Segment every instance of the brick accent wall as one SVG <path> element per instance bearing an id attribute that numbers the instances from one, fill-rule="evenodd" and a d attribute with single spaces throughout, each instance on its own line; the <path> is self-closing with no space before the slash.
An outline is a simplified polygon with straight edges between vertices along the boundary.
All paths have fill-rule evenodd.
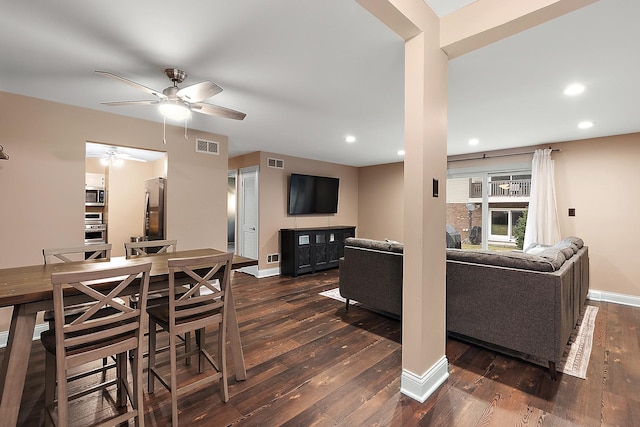
<path id="1" fill-rule="evenodd" d="M 448 203 L 446 206 L 446 221 L 447 225 L 453 226 L 460 234 L 462 241 L 468 238 L 470 233 L 469 220 L 469 212 L 466 207 L 466 204 L 460 203 Z M 472 212 L 472 222 L 471 227 L 482 225 L 482 211 L 479 207 Z"/>

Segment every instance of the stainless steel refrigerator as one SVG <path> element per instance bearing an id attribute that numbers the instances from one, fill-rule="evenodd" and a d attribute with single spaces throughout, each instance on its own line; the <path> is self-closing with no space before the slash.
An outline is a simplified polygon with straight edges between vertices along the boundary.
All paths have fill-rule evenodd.
<path id="1" fill-rule="evenodd" d="M 145 203 L 144 226 L 144 236 L 145 240 L 161 240 L 165 239 L 166 216 L 165 194 L 166 180 L 163 178 L 153 178 L 145 181 Z"/>

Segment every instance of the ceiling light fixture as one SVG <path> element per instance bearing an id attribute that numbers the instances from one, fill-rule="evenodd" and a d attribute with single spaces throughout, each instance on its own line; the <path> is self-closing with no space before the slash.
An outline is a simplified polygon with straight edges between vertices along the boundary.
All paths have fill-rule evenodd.
<path id="1" fill-rule="evenodd" d="M 100 159 L 100 163 L 104 166 L 108 166 L 110 165 L 119 167 L 123 165 L 124 161 L 117 155 L 119 154 L 114 151 L 109 151 L 105 153 L 105 156 Z"/>
<path id="2" fill-rule="evenodd" d="M 583 121 L 578 124 L 578 127 L 581 129 L 586 129 L 590 128 L 594 126 L 594 122 L 588 121 Z"/>
<path id="3" fill-rule="evenodd" d="M 345 141 L 348 143 L 354 143 L 356 140 L 355 136 L 349 135 L 345 137 Z"/>
<path id="4" fill-rule="evenodd" d="M 173 120 L 180 121 L 188 119 L 191 115 L 191 111 L 188 105 L 184 102 L 177 100 L 164 100 L 159 102 L 159 110 L 161 114 L 165 117 Z"/>
<path id="5" fill-rule="evenodd" d="M 400 150 L 396 153 L 400 156 L 404 156 L 405 154 L 405 150 Z"/>
<path id="6" fill-rule="evenodd" d="M 469 140 L 468 143 L 470 146 L 474 146 L 478 145 L 480 141 L 476 138 L 473 138 Z"/>
<path id="7" fill-rule="evenodd" d="M 585 91 L 585 86 L 579 83 L 575 83 L 568 86 L 567 87 L 563 92 L 565 95 L 570 96 L 574 96 L 580 94 Z"/>

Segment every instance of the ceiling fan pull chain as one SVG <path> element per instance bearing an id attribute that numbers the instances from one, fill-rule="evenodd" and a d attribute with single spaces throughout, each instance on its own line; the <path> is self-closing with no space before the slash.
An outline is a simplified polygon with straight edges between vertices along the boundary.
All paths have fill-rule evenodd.
<path id="1" fill-rule="evenodd" d="M 185 118 L 184 125 L 184 139 L 187 140 L 188 140 L 187 129 L 187 121 Z"/>
<path id="2" fill-rule="evenodd" d="M 163 115 L 163 143 L 166 144 L 166 119 Z"/>

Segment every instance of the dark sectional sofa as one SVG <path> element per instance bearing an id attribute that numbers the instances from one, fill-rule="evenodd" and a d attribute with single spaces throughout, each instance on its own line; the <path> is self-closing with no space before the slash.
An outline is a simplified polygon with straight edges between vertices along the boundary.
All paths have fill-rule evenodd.
<path id="1" fill-rule="evenodd" d="M 586 301 L 589 285 L 589 266 L 588 249 L 579 238 L 568 238 L 536 255 L 513 252 L 447 250 L 447 315 L 447 330 L 449 334 L 481 344 L 486 344 L 539 358 L 548 361 L 551 374 L 555 378 L 555 365 L 561 358 Z"/>
<path id="2" fill-rule="evenodd" d="M 345 240 L 344 257 L 339 260 L 339 288 L 341 296 L 347 299 L 347 308 L 350 298 L 369 307 L 398 318 L 402 315 L 403 249 L 403 245 L 396 242 L 382 241 L 360 238 L 348 238 Z"/>
<path id="3" fill-rule="evenodd" d="M 498 350 L 527 354 L 548 361 L 551 373 L 555 379 L 555 365 L 559 361 L 584 306 L 589 288 L 589 264 L 588 249 L 580 238 L 569 237 L 556 245 L 540 249 L 538 254 L 518 252 L 474 251 L 447 249 L 446 293 L 446 310 L 447 330 L 450 335 Z M 340 294 L 348 300 L 352 299 L 372 308 L 398 317 L 402 316 L 402 267 L 403 245 L 395 242 L 350 238 L 345 241 L 344 258 L 340 260 Z"/>

